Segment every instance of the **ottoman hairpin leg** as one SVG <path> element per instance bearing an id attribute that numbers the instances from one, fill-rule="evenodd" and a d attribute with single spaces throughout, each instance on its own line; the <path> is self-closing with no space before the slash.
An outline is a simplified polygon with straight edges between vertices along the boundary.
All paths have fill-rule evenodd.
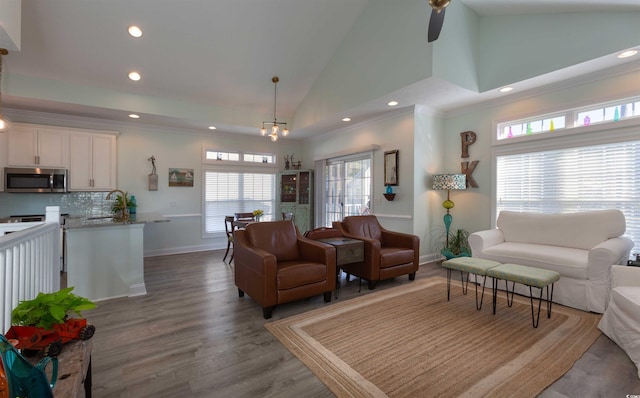
<path id="1" fill-rule="evenodd" d="M 469 273 L 467 273 L 466 283 L 465 284 L 464 277 L 464 273 L 461 269 L 460 273 L 461 283 L 462 287 L 463 295 L 467 295 L 469 277 Z M 450 298 L 450 294 L 451 274 L 452 270 L 451 268 L 447 268 L 447 299 L 449 302 Z"/>
<path id="2" fill-rule="evenodd" d="M 530 294 L 531 308 L 533 327 L 536 328 L 538 327 L 539 320 L 541 309 L 541 304 L 543 300 L 542 297 L 545 287 L 540 288 L 540 294 L 538 304 L 537 316 L 534 319 L 534 306 L 533 299 L 532 286 L 529 286 L 530 290 Z M 551 311 L 553 295 L 553 291 L 554 283 L 551 283 L 551 297 L 549 294 L 549 285 L 546 286 L 546 298 L 547 314 L 547 318 L 551 318 Z"/>
<path id="3" fill-rule="evenodd" d="M 561 278 L 558 272 L 515 264 L 504 264 L 487 271 L 487 275 L 493 277 L 493 313 L 496 314 L 497 291 L 499 278 L 505 280 L 508 307 L 511 307 L 513 303 L 513 297 L 515 290 L 515 284 L 520 283 L 529 287 L 532 321 L 533 327 L 537 328 L 538 326 L 544 289 L 546 288 L 547 317 L 550 318 L 551 314 L 554 282 Z M 536 315 L 534 308 L 533 286 L 541 290 L 538 300 L 538 310 Z M 508 285 L 509 280 L 512 282 L 512 288 L 510 292 Z M 551 285 L 551 295 L 549 295 L 549 285 Z"/>
<path id="4" fill-rule="evenodd" d="M 443 267 L 447 268 L 447 300 L 450 300 L 450 295 L 451 273 L 454 270 L 459 270 L 461 275 L 461 281 L 463 294 L 466 295 L 468 290 L 469 274 L 474 274 L 476 299 L 476 309 L 480 310 L 482 306 L 486 284 L 486 273 L 488 269 L 498 266 L 500 264 L 494 261 L 468 257 L 461 257 L 448 260 L 442 263 Z M 481 295 L 479 298 L 478 285 L 478 281 L 477 279 L 479 275 L 484 277 Z M 464 276 L 466 273 L 466 281 Z"/>

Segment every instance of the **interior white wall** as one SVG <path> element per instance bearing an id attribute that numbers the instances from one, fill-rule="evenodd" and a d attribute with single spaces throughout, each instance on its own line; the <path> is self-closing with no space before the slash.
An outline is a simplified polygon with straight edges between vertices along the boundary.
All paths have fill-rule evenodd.
<path id="1" fill-rule="evenodd" d="M 202 238 L 202 177 L 203 173 L 202 154 L 203 147 L 218 149 L 276 153 L 277 169 L 284 169 L 284 155 L 294 154 L 296 159 L 301 159 L 305 168 L 312 168 L 312 162 L 302 157 L 302 140 L 280 139 L 276 144 L 256 132 L 256 136 L 229 134 L 220 131 L 197 133 L 175 130 L 162 130 L 150 127 L 114 124 L 105 121 L 45 115 L 28 112 L 10 115 L 15 122 L 31 123 L 72 127 L 84 129 L 112 130 L 120 132 L 117 142 L 117 187 L 136 197 L 139 213 L 158 213 L 169 218 L 169 223 L 146 224 L 144 238 L 144 255 L 152 255 L 226 248 L 226 236 L 223 232 L 218 237 Z M 0 192 L 0 209 L 4 215 L 32 213 L 40 209 L 43 213 L 45 205 L 55 205 L 61 194 L 10 194 Z M 194 187 L 168 187 L 168 172 L 169 168 L 194 168 Z M 147 159 L 153 155 L 156 159 L 158 182 L 158 191 L 148 191 L 148 178 L 153 166 Z M 29 198 L 23 203 L 18 198 Z"/>
<path id="2" fill-rule="evenodd" d="M 638 29 L 639 12 L 609 12 L 587 13 L 534 14 L 482 17 L 480 21 L 479 42 L 479 72 L 480 92 L 489 90 L 569 67 L 590 60 L 599 58 L 637 45 L 640 41 L 640 33 Z"/>
<path id="3" fill-rule="evenodd" d="M 478 61 L 481 55 L 479 49 L 480 17 L 462 2 L 453 2 L 447 8 L 445 22 L 438 40 L 433 45 L 433 76 L 443 79 L 464 88 L 475 92 L 479 91 Z"/>
<path id="4" fill-rule="evenodd" d="M 345 111 L 370 100 L 376 99 L 388 93 L 422 80 L 431 76 L 431 45 L 427 45 L 427 22 L 430 14 L 425 0 L 411 0 L 396 2 L 385 0 L 370 0 L 365 10 L 314 84 L 296 112 L 294 120 L 294 127 L 302 127 L 334 117 Z"/>
<path id="5" fill-rule="evenodd" d="M 301 142 L 296 140 L 282 139 L 275 143 L 264 137 L 235 135 L 216 133 L 203 135 L 187 134 L 175 134 L 175 132 L 160 132 L 148 129 L 133 129 L 123 128 L 118 141 L 118 184 L 120 188 L 136 194 L 139 212 L 156 212 L 167 216 L 172 221 L 168 223 L 148 224 L 145 230 L 145 255 L 206 250 L 226 247 L 226 235 L 208 239 L 202 238 L 202 224 L 203 172 L 202 153 L 203 147 L 258 152 L 276 152 L 279 169 L 283 169 L 284 155 L 293 153 L 299 159 L 301 152 Z M 168 187 L 168 168 L 194 168 L 194 188 L 176 187 Z M 156 158 L 157 171 L 159 178 L 159 191 L 147 191 L 147 176 L 150 172 L 150 164 L 147 160 L 153 154 Z"/>
<path id="6" fill-rule="evenodd" d="M 414 130 L 413 107 L 395 113 L 384 118 L 348 127 L 341 130 L 328 133 L 320 137 L 307 140 L 304 146 L 305 158 L 316 159 L 326 159 L 355 152 L 359 152 L 374 145 L 378 146 L 373 155 L 373 176 L 372 211 L 378 216 L 385 227 L 408 232 L 413 232 L 414 170 L 414 153 L 413 148 Z M 393 192 L 397 195 L 392 202 L 386 200 L 383 195 L 385 191 L 384 178 L 384 152 L 398 149 L 398 186 L 393 186 Z"/>
<path id="7" fill-rule="evenodd" d="M 432 190 L 432 176 L 443 172 L 441 165 L 443 161 L 443 142 L 442 135 L 444 119 L 442 114 L 436 113 L 424 106 L 416 106 L 414 114 L 415 125 L 414 148 L 414 172 L 416 177 L 414 181 L 414 201 L 413 205 L 414 227 L 412 233 L 420 237 L 421 243 L 421 257 L 429 259 L 436 258 L 444 228 L 439 228 L 439 221 L 442 220 L 443 209 L 440 205 L 442 192 Z"/>
<path id="8" fill-rule="evenodd" d="M 456 203 L 452 212 L 454 225 L 472 232 L 492 228 L 492 194 L 493 190 L 492 147 L 493 124 L 496 122 L 520 118 L 530 115 L 543 114 L 554 110 L 565 109 L 602 102 L 619 98 L 637 96 L 640 91 L 640 70 L 629 72 L 598 79 L 548 87 L 534 92 L 510 95 L 498 100 L 459 110 L 448 114 L 445 118 L 443 136 L 444 145 L 443 168 L 450 170 L 460 170 L 460 132 L 471 130 L 477 134 L 477 141 L 469 147 L 470 156 L 469 161 L 478 159 L 479 163 L 473 175 L 480 187 L 452 192 L 452 200 Z M 573 136 L 578 141 L 580 136 Z"/>
<path id="9" fill-rule="evenodd" d="M 0 0 L 0 47 L 12 51 L 19 51 L 21 47 L 21 0 Z"/>

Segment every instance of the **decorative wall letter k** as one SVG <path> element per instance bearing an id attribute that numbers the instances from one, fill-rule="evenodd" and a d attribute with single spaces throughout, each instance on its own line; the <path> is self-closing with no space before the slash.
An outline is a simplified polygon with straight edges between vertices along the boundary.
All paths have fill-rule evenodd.
<path id="1" fill-rule="evenodd" d="M 461 162 L 461 172 L 465 174 L 466 176 L 467 185 L 472 187 L 476 187 L 477 188 L 479 186 L 475 180 L 472 176 L 473 173 L 479 161 L 476 160 L 471 162 L 471 166 L 469 166 L 469 161 Z"/>

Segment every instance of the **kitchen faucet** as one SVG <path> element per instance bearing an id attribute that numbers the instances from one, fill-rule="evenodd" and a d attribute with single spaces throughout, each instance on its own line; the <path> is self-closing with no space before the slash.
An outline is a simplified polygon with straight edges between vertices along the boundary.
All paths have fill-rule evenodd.
<path id="1" fill-rule="evenodd" d="M 122 198 L 123 207 L 122 212 L 122 222 L 125 223 L 129 218 L 128 214 L 127 213 L 127 202 L 126 195 L 123 191 L 118 189 L 114 189 L 108 193 L 105 199 L 106 200 L 110 200 L 112 194 L 116 192 L 119 192 Z M 114 219 L 115 221 L 115 216 Z"/>

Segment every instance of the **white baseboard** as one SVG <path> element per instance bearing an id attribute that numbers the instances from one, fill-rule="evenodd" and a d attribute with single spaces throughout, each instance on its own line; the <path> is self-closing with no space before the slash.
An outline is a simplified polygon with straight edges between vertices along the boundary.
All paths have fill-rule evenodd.
<path id="1" fill-rule="evenodd" d="M 167 255 L 206 251 L 217 250 L 222 250 L 227 248 L 225 247 L 219 247 L 212 245 L 197 245 L 195 246 L 186 246 L 169 248 L 165 249 L 155 250 L 148 250 L 144 251 L 144 257 L 162 256 Z"/>
<path id="2" fill-rule="evenodd" d="M 438 261 L 444 258 L 440 253 L 429 253 L 431 254 L 421 255 L 419 259 L 420 264 L 430 263 L 433 262 Z"/>
<path id="3" fill-rule="evenodd" d="M 129 294 L 128 297 L 131 297 L 145 295 L 147 294 L 146 287 L 144 283 L 139 283 L 141 284 L 135 284 L 130 286 Z"/>

